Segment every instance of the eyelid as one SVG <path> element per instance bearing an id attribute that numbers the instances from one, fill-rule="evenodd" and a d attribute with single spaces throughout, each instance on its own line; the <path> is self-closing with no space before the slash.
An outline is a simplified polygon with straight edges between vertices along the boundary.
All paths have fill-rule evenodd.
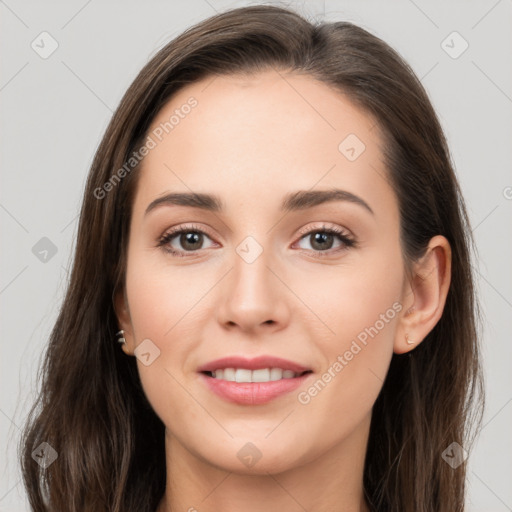
<path id="1" fill-rule="evenodd" d="M 211 239 L 214 236 L 210 232 L 208 227 L 200 226 L 193 223 L 188 224 L 186 223 L 184 224 L 180 224 L 166 229 L 163 233 L 160 238 L 169 235 L 179 233 L 183 231 L 190 231 L 199 232 L 208 235 Z"/>
<path id="2" fill-rule="evenodd" d="M 322 231 L 326 230 L 327 231 L 331 231 L 329 230 L 335 231 L 349 238 L 353 238 L 352 233 L 347 229 L 332 223 L 326 222 L 322 222 L 320 226 L 314 227 L 307 226 L 299 230 L 299 234 L 302 236 L 308 235 L 314 232 Z"/>

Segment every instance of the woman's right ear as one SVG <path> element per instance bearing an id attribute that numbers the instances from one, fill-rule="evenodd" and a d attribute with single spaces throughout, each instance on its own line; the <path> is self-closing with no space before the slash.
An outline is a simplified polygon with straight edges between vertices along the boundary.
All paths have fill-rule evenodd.
<path id="1" fill-rule="evenodd" d="M 134 355 L 134 340 L 133 331 L 126 294 L 124 288 L 117 291 L 114 298 L 114 308 L 119 328 L 118 331 L 123 330 L 122 334 L 118 335 L 118 338 L 124 338 L 125 342 L 120 344 L 122 349 L 127 355 Z"/>

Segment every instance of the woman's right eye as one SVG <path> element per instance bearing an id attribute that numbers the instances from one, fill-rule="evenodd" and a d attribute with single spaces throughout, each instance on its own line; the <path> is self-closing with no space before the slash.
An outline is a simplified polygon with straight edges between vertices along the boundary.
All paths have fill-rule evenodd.
<path id="1" fill-rule="evenodd" d="M 206 238 L 211 241 L 210 237 L 203 231 L 195 228 L 180 228 L 166 233 L 160 238 L 158 245 L 162 247 L 165 251 L 177 256 L 187 256 L 187 253 L 193 253 L 198 250 L 205 248 L 203 244 Z"/>

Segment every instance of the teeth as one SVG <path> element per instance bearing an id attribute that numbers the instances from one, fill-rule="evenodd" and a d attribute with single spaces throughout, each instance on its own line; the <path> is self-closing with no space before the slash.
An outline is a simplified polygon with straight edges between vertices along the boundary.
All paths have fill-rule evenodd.
<path id="1" fill-rule="evenodd" d="M 245 369 L 226 368 L 224 369 L 219 369 L 212 372 L 212 377 L 218 379 L 234 382 L 243 383 L 241 382 L 257 383 L 275 381 L 283 379 L 289 379 L 301 375 L 290 370 L 283 370 L 279 368 L 269 368 L 253 370 Z"/>
<path id="2" fill-rule="evenodd" d="M 270 371 L 270 381 L 274 381 L 279 380 L 283 378 L 283 370 L 279 368 L 271 368 Z"/>
<path id="3" fill-rule="evenodd" d="M 236 369 L 235 374 L 235 381 L 238 382 L 252 382 L 251 378 L 252 374 L 251 370 L 243 369 Z"/>

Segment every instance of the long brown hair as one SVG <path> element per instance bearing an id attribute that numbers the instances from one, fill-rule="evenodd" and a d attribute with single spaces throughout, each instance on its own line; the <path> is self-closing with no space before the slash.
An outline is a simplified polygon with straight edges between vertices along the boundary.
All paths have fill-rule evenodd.
<path id="1" fill-rule="evenodd" d="M 114 293 L 123 286 L 132 200 L 137 186 L 137 167 L 126 170 L 125 164 L 145 139 L 151 121 L 172 95 L 187 84 L 212 75 L 255 72 L 271 68 L 305 74 L 336 88 L 355 104 L 376 119 L 386 141 L 383 148 L 388 175 L 399 202 L 402 249 L 407 266 L 423 254 L 431 237 L 444 234 L 451 246 L 453 263 L 451 284 L 442 317 L 424 341 L 408 355 L 394 355 L 383 388 L 374 406 L 364 473 L 364 491 L 371 510 L 405 512 L 456 512 L 464 510 L 466 463 L 454 468 L 443 460 L 442 453 L 454 441 L 469 451 L 483 412 L 483 388 L 479 354 L 479 311 L 470 261 L 474 247 L 469 222 L 443 131 L 423 86 L 405 61 L 382 40 L 350 22 L 311 23 L 291 10 L 269 6 L 254 6 L 230 10 L 199 23 L 166 45 L 146 65 L 128 89 L 114 115 L 99 146 L 88 177 L 81 211 L 74 260 L 65 298 L 50 338 L 41 371 L 41 390 L 29 414 L 19 448 L 24 481 L 33 511 L 92 512 L 154 512 L 165 490 L 166 472 L 163 422 L 155 415 L 142 390 L 134 358 L 125 356 L 114 339 L 118 326 L 113 303 Z M 35 462 L 31 453 L 45 441 L 57 452 L 57 459 L 45 468 Z M 106 189 L 105 184 L 125 165 L 125 176 Z"/>

